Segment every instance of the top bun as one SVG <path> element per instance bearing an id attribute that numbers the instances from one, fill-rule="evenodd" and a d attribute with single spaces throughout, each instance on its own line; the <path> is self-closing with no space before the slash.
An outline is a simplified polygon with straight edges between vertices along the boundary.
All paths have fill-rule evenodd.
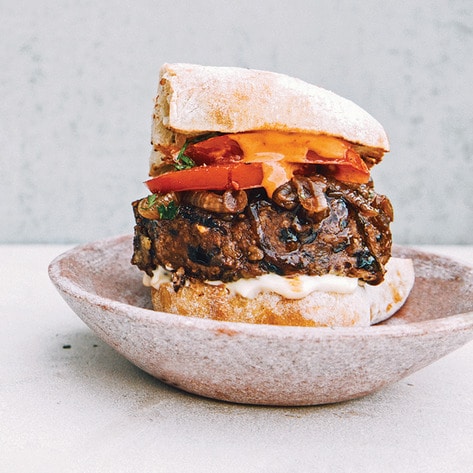
<path id="1" fill-rule="evenodd" d="M 325 134 L 341 138 L 359 146 L 362 153 L 381 159 L 384 152 L 389 151 L 389 142 L 382 125 L 363 109 L 351 101 L 322 88 L 282 74 L 234 67 L 217 67 L 178 63 L 162 65 L 161 70 L 152 129 L 152 145 L 162 145 L 179 144 L 183 138 L 207 132 L 233 133 L 260 130 Z"/>

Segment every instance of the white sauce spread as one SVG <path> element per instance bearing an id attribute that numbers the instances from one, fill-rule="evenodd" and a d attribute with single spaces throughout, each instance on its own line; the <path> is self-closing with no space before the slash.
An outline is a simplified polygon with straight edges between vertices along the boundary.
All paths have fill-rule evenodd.
<path id="1" fill-rule="evenodd" d="M 253 299 L 261 292 L 273 292 L 289 299 L 300 299 L 307 296 L 314 291 L 340 293 L 350 294 L 354 292 L 358 286 L 358 279 L 354 278 L 332 275 L 315 276 L 301 275 L 287 277 L 274 274 L 267 274 L 253 278 L 243 279 L 233 282 L 225 283 L 221 281 L 205 281 L 206 284 L 213 285 L 223 285 L 228 289 L 231 294 L 237 294 L 245 298 Z M 161 283 L 171 282 L 171 273 L 162 267 L 158 267 L 153 273 L 152 278 L 145 274 L 143 278 L 143 284 L 148 287 L 151 286 L 157 289 Z"/>

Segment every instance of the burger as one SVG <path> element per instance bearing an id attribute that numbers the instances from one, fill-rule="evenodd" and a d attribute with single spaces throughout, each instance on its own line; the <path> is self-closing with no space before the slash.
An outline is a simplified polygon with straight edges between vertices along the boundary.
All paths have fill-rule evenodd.
<path id="1" fill-rule="evenodd" d="M 375 191 L 370 171 L 390 149 L 384 128 L 368 113 L 352 102 L 322 88 L 282 74 L 234 67 L 214 67 L 178 63 L 162 65 L 152 121 L 151 154 L 147 196 L 132 203 L 135 219 L 132 263 L 144 272 L 143 283 L 150 288 L 153 308 L 158 311 L 225 321 L 264 324 L 326 327 L 345 326 L 367 326 L 386 320 L 403 305 L 414 283 L 414 272 L 411 260 L 391 257 L 393 208 L 388 198 Z"/>

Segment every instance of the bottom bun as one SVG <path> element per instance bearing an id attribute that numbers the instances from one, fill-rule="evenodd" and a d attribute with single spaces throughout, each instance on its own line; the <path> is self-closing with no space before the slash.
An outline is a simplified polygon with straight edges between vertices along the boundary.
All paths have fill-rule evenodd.
<path id="1" fill-rule="evenodd" d="M 224 321 L 279 325 L 328 327 L 345 326 L 368 326 L 383 321 L 395 313 L 405 302 L 413 286 L 415 277 L 412 261 L 407 259 L 391 258 L 387 265 L 384 281 L 377 286 L 359 285 L 353 293 L 320 292 L 316 291 L 301 299 L 287 299 L 273 292 L 262 292 L 254 298 L 245 298 L 237 294 L 233 294 L 223 285 L 212 285 L 197 281 L 192 281 L 182 287 L 176 292 L 170 282 L 163 283 L 157 289 L 151 288 L 152 303 L 155 310 L 190 316 Z"/>

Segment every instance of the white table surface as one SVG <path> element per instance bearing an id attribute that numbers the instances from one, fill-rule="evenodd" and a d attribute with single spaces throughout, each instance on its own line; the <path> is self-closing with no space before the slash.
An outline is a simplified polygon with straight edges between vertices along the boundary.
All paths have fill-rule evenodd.
<path id="1" fill-rule="evenodd" d="M 167 386 L 141 371 L 98 339 L 66 305 L 48 279 L 46 266 L 56 256 L 70 247 L 62 245 L 0 246 L 0 472 L 345 472 L 473 472 L 473 342 L 407 378 L 377 393 L 358 400 L 333 405 L 299 408 L 275 408 L 234 405 L 193 396 Z M 422 247 L 473 264 L 473 251 L 471 247 Z"/>

